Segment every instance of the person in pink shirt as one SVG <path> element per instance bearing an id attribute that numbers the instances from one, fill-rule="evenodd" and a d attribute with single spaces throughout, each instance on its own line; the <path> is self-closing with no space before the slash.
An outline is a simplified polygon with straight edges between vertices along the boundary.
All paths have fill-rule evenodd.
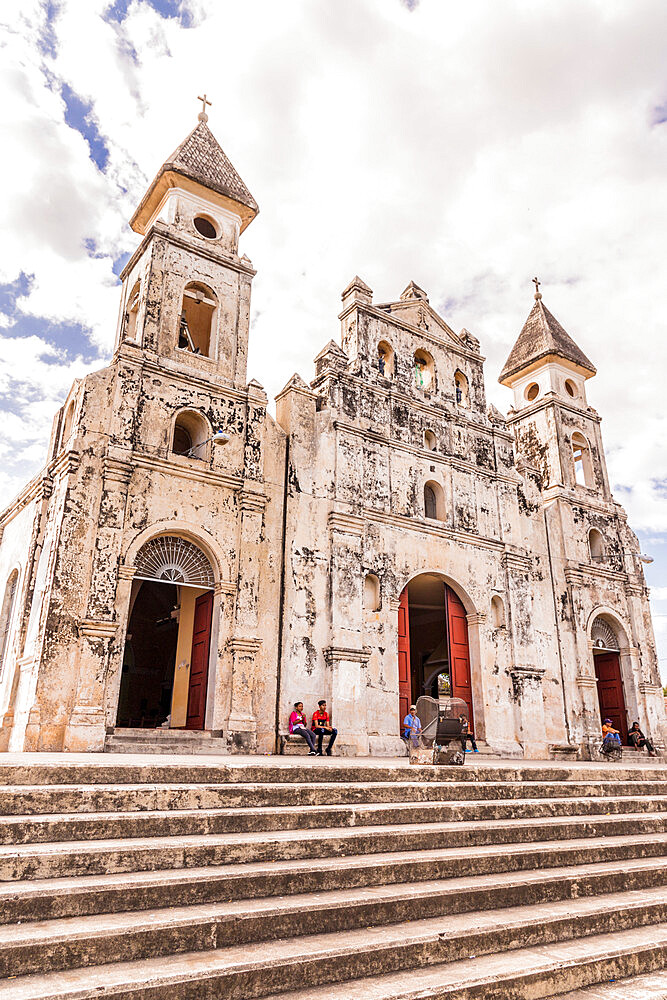
<path id="1" fill-rule="evenodd" d="M 315 740 L 315 736 L 307 727 L 307 722 L 306 717 L 303 712 L 303 702 L 294 703 L 294 709 L 291 714 L 289 720 L 289 730 L 290 734 L 301 736 L 305 739 L 309 746 L 309 755 L 316 755 Z"/>

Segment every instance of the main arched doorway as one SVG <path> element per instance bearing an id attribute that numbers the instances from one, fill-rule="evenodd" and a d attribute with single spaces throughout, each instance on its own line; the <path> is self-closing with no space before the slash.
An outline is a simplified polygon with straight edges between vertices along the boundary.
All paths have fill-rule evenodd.
<path id="1" fill-rule="evenodd" d="M 213 607 L 213 571 L 205 554 L 192 542 L 178 536 L 163 535 L 149 540 L 136 555 L 116 723 L 117 727 L 146 728 L 162 727 L 196 729 L 204 729 Z"/>
<path id="2" fill-rule="evenodd" d="M 467 616 L 462 601 L 450 586 L 438 574 L 424 573 L 411 580 L 401 593 L 398 617 L 399 693 L 399 711 L 401 722 L 412 704 L 422 693 L 436 698 L 450 696 L 463 699 L 468 707 L 470 726 L 474 726 Z"/>
<path id="3" fill-rule="evenodd" d="M 605 618 L 598 616 L 591 625 L 591 633 L 601 721 L 607 718 L 611 719 L 613 727 L 619 731 L 623 745 L 627 745 L 628 739 L 627 713 L 625 703 L 620 662 L 620 646 L 617 634 L 611 623 Z"/>

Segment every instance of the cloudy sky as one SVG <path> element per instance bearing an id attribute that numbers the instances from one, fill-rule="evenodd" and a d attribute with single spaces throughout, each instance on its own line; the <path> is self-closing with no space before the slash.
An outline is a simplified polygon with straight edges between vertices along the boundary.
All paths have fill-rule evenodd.
<path id="1" fill-rule="evenodd" d="M 197 95 L 205 91 L 213 101 L 209 124 L 261 206 L 241 245 L 256 267 L 249 371 L 273 396 L 295 370 L 310 379 L 312 359 L 327 340 L 338 335 L 339 291 L 358 272 L 381 300 L 396 298 L 410 278 L 418 282 L 454 329 L 469 328 L 483 343 L 489 399 L 507 411 L 510 393 L 496 384 L 497 374 L 532 304 L 532 276 L 540 275 L 545 302 L 598 367 L 588 398 L 601 414 L 613 489 L 655 563 L 648 567 L 663 676 L 667 681 L 667 471 L 665 255 L 667 122 L 667 4 L 660 0 L 282 0 L 4 0 L 0 8 L 0 420 L 0 504 L 10 499 L 43 462 L 52 416 L 74 379 L 108 361 L 115 331 L 119 272 L 137 242 L 126 221 L 160 164 L 196 123 Z"/>

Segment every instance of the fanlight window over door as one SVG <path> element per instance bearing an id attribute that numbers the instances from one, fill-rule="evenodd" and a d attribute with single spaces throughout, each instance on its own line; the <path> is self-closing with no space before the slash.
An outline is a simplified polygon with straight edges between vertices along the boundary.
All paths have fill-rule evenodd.
<path id="1" fill-rule="evenodd" d="M 618 651 L 620 647 L 617 636 L 611 626 L 603 618 L 597 618 L 594 622 L 591 629 L 591 638 L 595 648 L 613 651 Z"/>
<path id="2" fill-rule="evenodd" d="M 211 566 L 207 558 L 201 550 L 191 542 L 178 536 L 159 536 L 148 541 L 140 550 L 135 561 L 135 579 L 160 581 L 201 588 L 214 588 L 214 578 Z"/>

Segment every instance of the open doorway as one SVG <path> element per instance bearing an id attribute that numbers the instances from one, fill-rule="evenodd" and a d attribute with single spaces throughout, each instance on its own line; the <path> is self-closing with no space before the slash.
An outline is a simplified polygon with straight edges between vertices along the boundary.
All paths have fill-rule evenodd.
<path id="1" fill-rule="evenodd" d="M 398 646 L 399 654 L 399 713 L 402 721 L 412 703 L 422 694 L 437 698 L 453 696 L 463 699 L 467 703 L 471 728 L 474 724 L 471 683 L 467 616 L 461 600 L 449 585 L 437 574 L 422 574 L 411 581 L 401 594 L 399 612 Z"/>
<path id="2" fill-rule="evenodd" d="M 178 588 L 173 584 L 151 581 L 140 581 L 132 609 L 125 646 L 116 726 L 135 728 L 155 728 L 161 726 L 170 716 L 178 636 L 178 623 L 175 613 L 178 606 Z"/>
<path id="3" fill-rule="evenodd" d="M 623 745 L 628 745 L 628 726 L 621 671 L 619 643 L 615 631 L 606 619 L 598 617 L 592 625 L 591 634 L 601 722 L 606 718 L 610 719 L 613 727 L 620 733 Z"/>
<path id="4" fill-rule="evenodd" d="M 182 728 L 202 730 L 205 724 L 213 615 L 213 574 L 210 563 L 202 551 L 190 541 L 177 536 L 157 536 L 142 547 L 136 558 L 121 679 L 116 725 L 121 728 Z"/>

